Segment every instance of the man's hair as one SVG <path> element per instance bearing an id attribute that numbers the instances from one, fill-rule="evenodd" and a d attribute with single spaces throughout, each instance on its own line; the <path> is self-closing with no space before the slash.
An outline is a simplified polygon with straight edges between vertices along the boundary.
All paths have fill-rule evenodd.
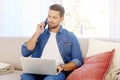
<path id="1" fill-rule="evenodd" d="M 55 10 L 60 12 L 60 17 L 63 17 L 65 12 L 65 11 L 64 7 L 59 4 L 54 4 L 50 6 L 49 9 L 51 10 Z"/>

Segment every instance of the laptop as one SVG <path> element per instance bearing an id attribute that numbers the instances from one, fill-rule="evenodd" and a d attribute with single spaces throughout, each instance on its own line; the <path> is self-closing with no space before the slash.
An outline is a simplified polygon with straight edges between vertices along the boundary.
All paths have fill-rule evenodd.
<path id="1" fill-rule="evenodd" d="M 20 60 L 23 71 L 25 73 L 37 74 L 44 75 L 58 75 L 57 71 L 56 68 L 57 70 L 56 61 L 54 60 L 46 59 L 36 58 L 24 57 L 20 57 Z"/>

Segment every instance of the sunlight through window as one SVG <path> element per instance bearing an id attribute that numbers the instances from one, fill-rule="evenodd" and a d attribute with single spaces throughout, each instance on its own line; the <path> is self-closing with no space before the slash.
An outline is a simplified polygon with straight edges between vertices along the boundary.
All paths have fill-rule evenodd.
<path id="1" fill-rule="evenodd" d="M 75 34 L 79 37 L 109 37 L 109 28 L 110 20 L 109 22 L 110 18 L 109 20 L 110 15 L 109 10 L 109 0 L 62 0 L 62 5 L 65 7 L 66 11 L 65 19 L 63 23 L 64 27 L 72 31 L 74 31 Z"/>

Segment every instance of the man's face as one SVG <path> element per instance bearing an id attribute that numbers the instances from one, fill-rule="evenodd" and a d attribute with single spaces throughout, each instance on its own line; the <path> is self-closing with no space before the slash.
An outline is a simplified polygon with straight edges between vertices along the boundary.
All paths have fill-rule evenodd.
<path id="1" fill-rule="evenodd" d="M 63 19 L 63 17 L 60 17 L 60 12 L 58 11 L 53 10 L 49 10 L 48 15 L 48 25 L 49 29 L 53 29 L 57 28 L 60 24 L 60 23 Z"/>

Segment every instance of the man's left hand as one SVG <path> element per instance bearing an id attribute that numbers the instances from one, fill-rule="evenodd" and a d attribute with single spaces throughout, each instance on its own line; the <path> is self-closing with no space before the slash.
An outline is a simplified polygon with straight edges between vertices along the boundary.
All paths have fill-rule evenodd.
<path id="1" fill-rule="evenodd" d="M 64 70 L 64 67 L 60 65 L 58 65 L 57 68 L 57 73 L 59 73 Z"/>

